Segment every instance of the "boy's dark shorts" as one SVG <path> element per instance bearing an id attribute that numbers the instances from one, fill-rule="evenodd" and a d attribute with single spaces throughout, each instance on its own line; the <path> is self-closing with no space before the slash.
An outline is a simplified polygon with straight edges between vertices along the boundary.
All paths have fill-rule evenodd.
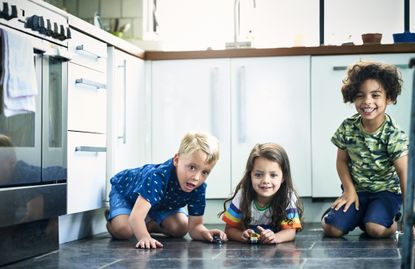
<path id="1" fill-rule="evenodd" d="M 343 212 L 344 205 L 338 210 L 331 208 L 323 216 L 325 223 L 333 226 L 342 231 L 346 234 L 359 226 L 363 230 L 365 230 L 365 224 L 369 222 L 378 224 L 388 228 L 392 225 L 395 217 L 399 212 L 402 204 L 402 195 L 386 191 L 376 193 L 366 192 L 358 192 L 359 201 L 360 207 L 357 211 L 353 203 L 346 212 Z"/>

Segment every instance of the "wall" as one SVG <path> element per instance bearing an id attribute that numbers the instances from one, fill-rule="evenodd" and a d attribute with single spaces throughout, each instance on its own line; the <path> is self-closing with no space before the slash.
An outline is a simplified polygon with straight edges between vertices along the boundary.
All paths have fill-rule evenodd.
<path id="1" fill-rule="evenodd" d="M 126 39 L 141 39 L 143 35 L 143 0 L 45 0 L 48 2 L 68 12 L 93 24 L 95 12 L 98 12 L 100 16 L 102 24 L 102 28 L 109 32 L 114 32 L 115 20 L 117 17 L 119 20 L 119 28 L 123 25 L 127 24 L 131 25 L 130 29 L 124 33 L 123 38 Z"/>

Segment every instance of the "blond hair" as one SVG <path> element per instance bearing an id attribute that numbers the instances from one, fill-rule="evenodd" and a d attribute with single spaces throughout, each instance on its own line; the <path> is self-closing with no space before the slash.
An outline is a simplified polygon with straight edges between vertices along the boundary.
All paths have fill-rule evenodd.
<path id="1" fill-rule="evenodd" d="M 189 132 L 184 135 L 181 141 L 179 148 L 178 154 L 181 155 L 190 154 L 198 150 L 200 150 L 207 155 L 206 161 L 210 164 L 215 164 L 219 158 L 219 143 L 217 138 L 207 133 L 201 132 Z"/>

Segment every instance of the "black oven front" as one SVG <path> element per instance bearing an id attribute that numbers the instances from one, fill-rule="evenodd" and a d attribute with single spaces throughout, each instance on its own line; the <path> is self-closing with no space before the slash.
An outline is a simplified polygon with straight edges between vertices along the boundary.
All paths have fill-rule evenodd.
<path id="1" fill-rule="evenodd" d="M 58 248 L 58 216 L 66 214 L 67 144 L 67 63 L 69 59 L 67 51 L 67 40 L 70 36 L 66 14 L 36 0 L 14 0 L 4 2 L 0 9 L 0 25 L 1 33 L 28 40 L 33 47 L 33 53 L 31 57 L 19 59 L 34 65 L 37 93 L 33 94 L 34 106 L 32 111 L 9 113 L 5 112 L 4 101 L 5 85 L 1 85 L 0 92 L 2 96 L 0 100 L 0 239 L 0 265 L 6 264 L 25 258 L 41 254 Z M 4 54 L 4 43 L 1 43 L 1 50 Z M 5 70 L 0 68 L 0 73 L 2 76 Z M 8 50 L 14 49 L 10 45 Z"/>

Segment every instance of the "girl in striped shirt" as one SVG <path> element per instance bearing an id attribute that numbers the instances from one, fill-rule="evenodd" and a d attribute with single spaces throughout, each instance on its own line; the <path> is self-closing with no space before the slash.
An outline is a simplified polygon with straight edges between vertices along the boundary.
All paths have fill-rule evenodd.
<path id="1" fill-rule="evenodd" d="M 225 232 L 230 240 L 245 242 L 249 242 L 252 235 L 259 234 L 259 243 L 268 244 L 274 244 L 295 240 L 296 232 L 302 229 L 301 218 L 303 211 L 303 206 L 293 187 L 288 156 L 286 152 L 280 145 L 274 143 L 256 144 L 251 152 L 247 162 L 244 176 L 237 186 L 233 196 L 224 201 L 224 211 L 221 212 L 222 220 L 226 223 Z"/>

